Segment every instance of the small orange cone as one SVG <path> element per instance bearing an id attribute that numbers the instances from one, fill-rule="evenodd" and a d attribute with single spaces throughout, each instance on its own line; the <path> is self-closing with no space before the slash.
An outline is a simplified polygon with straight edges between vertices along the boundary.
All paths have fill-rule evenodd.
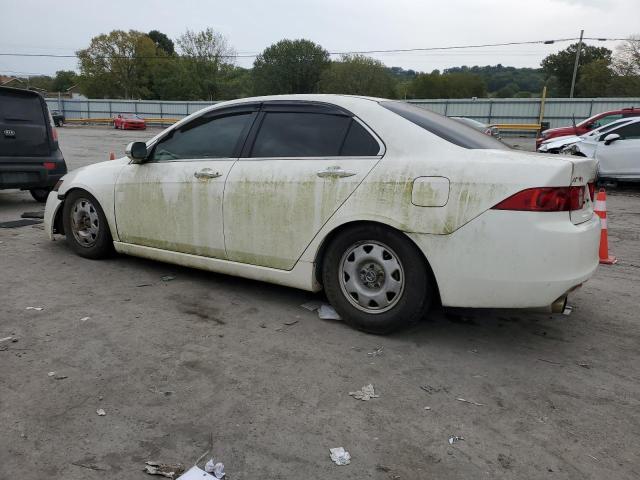
<path id="1" fill-rule="evenodd" d="M 609 264 L 607 265 L 615 264 L 617 261 L 616 257 L 609 256 L 608 247 L 607 221 L 606 200 L 606 193 L 604 188 L 601 188 L 597 194 L 594 211 L 600 217 L 601 225 L 601 235 L 599 253 L 599 259 L 601 264 Z"/>
<path id="2" fill-rule="evenodd" d="M 115 154 L 113 151 L 111 151 L 109 156 L 109 160 L 114 160 L 116 159 Z"/>

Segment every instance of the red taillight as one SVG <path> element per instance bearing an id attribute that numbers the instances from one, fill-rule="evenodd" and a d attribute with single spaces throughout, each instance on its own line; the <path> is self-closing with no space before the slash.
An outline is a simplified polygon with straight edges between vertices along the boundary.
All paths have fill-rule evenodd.
<path id="1" fill-rule="evenodd" d="M 55 170 L 56 168 L 56 163 L 52 162 L 44 162 L 43 165 L 46 170 Z"/>
<path id="2" fill-rule="evenodd" d="M 595 200 L 595 182 L 590 182 L 592 183 L 588 183 L 588 187 L 591 201 L 594 202 Z"/>
<path id="3" fill-rule="evenodd" d="M 570 187 L 542 187 L 526 189 L 511 196 L 493 207 L 493 209 L 504 210 L 545 212 L 580 210 L 584 204 L 584 187 L 580 186 L 574 186 Z"/>

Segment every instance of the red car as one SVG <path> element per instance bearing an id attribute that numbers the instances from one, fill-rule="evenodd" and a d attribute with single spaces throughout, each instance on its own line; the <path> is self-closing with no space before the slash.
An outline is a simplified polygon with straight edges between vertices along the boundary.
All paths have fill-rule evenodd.
<path id="1" fill-rule="evenodd" d="M 146 123 L 144 119 L 135 114 L 119 114 L 113 119 L 114 128 L 126 130 L 126 129 L 145 130 L 146 128 Z"/>
<path id="2" fill-rule="evenodd" d="M 587 119 L 582 121 L 574 126 L 560 127 L 546 130 L 541 133 L 540 137 L 536 138 L 536 151 L 543 141 L 556 137 L 574 135 L 578 136 L 586 133 L 595 128 L 602 126 L 619 119 L 627 117 L 640 116 L 640 108 L 636 107 L 626 108 L 599 113 Z"/>

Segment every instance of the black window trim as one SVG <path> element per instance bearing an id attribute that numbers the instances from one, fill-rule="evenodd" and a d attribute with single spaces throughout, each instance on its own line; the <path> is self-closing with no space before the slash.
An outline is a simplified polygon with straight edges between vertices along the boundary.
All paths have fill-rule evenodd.
<path id="1" fill-rule="evenodd" d="M 351 112 L 337 105 L 328 103 L 311 101 L 295 100 L 275 100 L 263 102 L 258 116 L 254 122 L 245 140 L 239 159 L 241 161 L 286 160 L 294 160 L 306 159 L 310 160 L 333 159 L 361 159 L 382 158 L 386 152 L 386 145 L 376 132 L 358 117 Z M 257 137 L 267 112 L 288 113 L 311 113 L 341 116 L 349 116 L 354 121 L 358 122 L 376 141 L 379 146 L 378 154 L 365 156 L 360 155 L 354 156 L 308 156 L 286 157 L 252 157 L 251 154 Z M 346 133 L 343 142 L 343 144 L 346 138 Z M 351 127 L 350 124 L 347 134 Z"/>
<path id="2" fill-rule="evenodd" d="M 217 161 L 223 161 L 234 160 L 238 158 L 242 152 L 246 140 L 260 115 L 260 111 L 261 103 L 253 102 L 244 104 L 234 105 L 223 108 L 208 110 L 184 123 L 178 124 L 169 130 L 163 135 L 155 139 L 152 144 L 147 144 L 148 153 L 147 158 L 143 163 L 172 163 L 176 162 Z M 157 145 L 163 140 L 171 136 L 178 130 L 198 119 L 207 118 L 214 119 L 248 113 L 254 115 L 249 121 L 248 126 L 241 135 L 234 149 L 233 156 L 229 157 L 218 157 L 214 158 L 206 157 L 183 159 L 161 160 L 152 160 Z"/>

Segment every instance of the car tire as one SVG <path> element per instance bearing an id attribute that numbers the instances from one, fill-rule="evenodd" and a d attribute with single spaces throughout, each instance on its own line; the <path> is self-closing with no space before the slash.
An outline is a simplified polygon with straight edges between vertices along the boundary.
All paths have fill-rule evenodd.
<path id="1" fill-rule="evenodd" d="M 105 258 L 111 255 L 113 251 L 113 242 L 108 223 L 103 211 L 96 199 L 86 191 L 76 190 L 69 193 L 65 199 L 63 209 L 63 224 L 67 242 L 73 251 L 83 257 L 93 259 Z"/>
<path id="2" fill-rule="evenodd" d="M 31 188 L 30 193 L 34 199 L 35 200 L 40 203 L 45 203 L 51 190 L 51 188 L 44 188 L 42 189 L 32 189 Z"/>
<path id="3" fill-rule="evenodd" d="M 428 310 L 434 297 L 434 285 L 426 262 L 418 248 L 403 234 L 383 226 L 371 225 L 362 225 L 344 231 L 332 240 L 325 252 L 322 267 L 322 278 L 325 292 L 331 304 L 347 323 L 357 329 L 376 334 L 387 334 L 420 320 Z"/>

